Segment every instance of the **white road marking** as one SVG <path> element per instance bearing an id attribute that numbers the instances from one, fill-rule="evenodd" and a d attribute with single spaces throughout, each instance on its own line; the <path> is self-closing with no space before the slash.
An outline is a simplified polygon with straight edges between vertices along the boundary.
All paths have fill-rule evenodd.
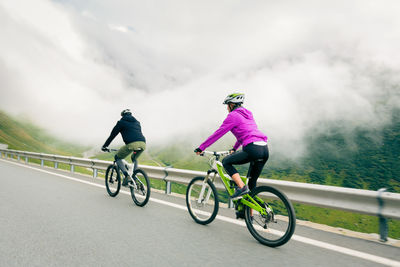
<path id="1" fill-rule="evenodd" d="M 396 266 L 400 267 L 400 262 L 398 261 L 378 256 L 339 246 L 297 235 L 293 235 L 292 240 L 308 244 L 314 246 L 330 250 L 344 254 L 385 265 L 390 266 Z M 86 181 L 80 179 L 57 173 L 15 162 L 7 160 L 1 159 L 1 161 L 24 167 L 41 172 L 53 175 L 74 181 L 98 187 L 105 188 L 105 185 L 100 185 L 92 182 Z M 158 199 L 151 197 L 150 201 L 183 210 L 187 210 L 186 206 L 181 205 Z M 230 223 L 246 227 L 245 222 L 233 219 L 225 216 L 217 215 L 216 219 Z M 121 189 L 120 193 L 130 195 L 130 192 Z"/>

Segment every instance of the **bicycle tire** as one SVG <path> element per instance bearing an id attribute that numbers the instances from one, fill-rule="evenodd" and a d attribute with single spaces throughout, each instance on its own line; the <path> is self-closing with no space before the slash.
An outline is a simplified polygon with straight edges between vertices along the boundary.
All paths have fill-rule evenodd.
<path id="1" fill-rule="evenodd" d="M 254 215 L 253 220 L 251 217 L 250 209 L 249 205 L 245 207 L 245 219 L 247 228 L 255 239 L 266 246 L 273 247 L 281 246 L 290 240 L 295 230 L 296 220 L 294 209 L 290 201 L 284 193 L 275 188 L 267 186 L 261 186 L 253 189 L 250 195 L 253 199 L 257 196 L 263 199 L 271 207 L 273 212 L 269 213 L 268 216 L 264 216 L 253 210 Z M 271 238 L 275 236 L 278 238 Z"/>
<path id="2" fill-rule="evenodd" d="M 141 183 L 137 183 L 137 189 L 132 186 L 130 186 L 131 195 L 132 199 L 136 205 L 141 207 L 145 206 L 148 202 L 150 197 L 151 189 L 150 181 L 147 175 L 144 171 L 140 169 L 136 169 L 133 174 L 133 177 L 135 177 L 140 180 Z"/>
<path id="3" fill-rule="evenodd" d="M 210 196 L 209 203 L 198 203 L 198 199 L 199 197 L 197 193 L 201 194 L 200 193 L 201 188 L 203 184 L 205 177 L 194 177 L 190 182 L 187 188 L 186 197 L 186 202 L 189 213 L 194 220 L 196 222 L 200 224 L 205 225 L 211 223 L 215 218 L 218 212 L 219 206 L 219 201 L 216 188 L 212 182 L 208 179 L 207 183 L 209 187 L 204 194 L 207 194 L 210 190 Z M 206 211 L 200 211 L 199 208 L 202 208 L 205 207 Z M 207 205 L 212 208 L 206 208 Z M 193 204 L 191 199 L 194 198 Z M 205 217 L 201 217 L 202 214 Z"/>
<path id="4" fill-rule="evenodd" d="M 111 197 L 113 197 L 117 196 L 120 190 L 121 186 L 121 175 L 120 175 L 118 167 L 113 164 L 111 165 L 109 165 L 106 171 L 105 180 L 106 189 L 108 193 Z"/>

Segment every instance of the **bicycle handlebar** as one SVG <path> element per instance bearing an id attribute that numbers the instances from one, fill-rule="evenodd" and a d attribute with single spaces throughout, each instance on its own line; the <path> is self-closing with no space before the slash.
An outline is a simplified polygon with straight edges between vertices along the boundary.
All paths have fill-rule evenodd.
<path id="1" fill-rule="evenodd" d="M 103 151 L 106 152 L 110 152 L 108 153 L 119 151 L 116 149 L 107 149 Z"/>
<path id="2" fill-rule="evenodd" d="M 230 151 L 203 151 L 200 155 L 201 156 L 205 156 L 203 155 L 207 154 L 215 156 L 225 156 L 230 154 Z"/>

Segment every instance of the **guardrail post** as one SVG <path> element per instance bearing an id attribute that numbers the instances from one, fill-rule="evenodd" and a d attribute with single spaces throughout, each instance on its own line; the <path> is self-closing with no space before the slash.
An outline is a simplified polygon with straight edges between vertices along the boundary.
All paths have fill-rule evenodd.
<path id="1" fill-rule="evenodd" d="M 171 182 L 170 181 L 166 181 L 166 185 L 165 194 L 171 194 L 171 190 L 172 186 L 171 188 Z"/>
<path id="2" fill-rule="evenodd" d="M 93 171 L 93 178 L 97 178 L 98 174 L 98 170 L 99 169 L 95 168 L 95 163 L 96 162 L 92 161 L 92 167 L 91 167 Z"/>
<path id="3" fill-rule="evenodd" d="M 388 233 L 388 227 L 387 218 L 385 218 L 382 214 L 383 209 L 384 205 L 384 202 L 382 198 L 382 194 L 387 190 L 386 188 L 382 188 L 378 190 L 378 195 L 377 197 L 379 205 L 378 215 L 379 219 L 379 224 L 380 240 L 381 242 L 385 242 L 387 241 Z"/>
<path id="4" fill-rule="evenodd" d="M 173 167 L 171 166 L 166 166 L 164 169 L 164 171 L 165 175 L 163 179 L 166 183 L 165 194 L 171 194 L 172 190 L 171 181 L 166 180 L 166 179 L 168 175 L 167 169 Z"/>
<path id="5" fill-rule="evenodd" d="M 44 161 L 45 160 L 41 159 L 41 167 L 44 167 Z"/>
<path id="6" fill-rule="evenodd" d="M 29 163 L 29 159 L 28 156 L 25 156 L 25 163 L 28 164 Z"/>
<path id="7" fill-rule="evenodd" d="M 55 161 L 54 164 L 54 168 L 57 169 L 58 169 L 58 162 Z"/>
<path id="8" fill-rule="evenodd" d="M 72 160 L 73 159 L 69 158 L 70 164 L 70 172 L 72 172 L 73 174 L 74 170 L 74 166 L 72 162 Z"/>

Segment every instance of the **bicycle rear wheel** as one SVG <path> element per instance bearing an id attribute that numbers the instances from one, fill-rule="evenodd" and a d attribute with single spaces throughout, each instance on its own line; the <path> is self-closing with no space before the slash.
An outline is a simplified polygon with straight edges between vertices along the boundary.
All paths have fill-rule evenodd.
<path id="1" fill-rule="evenodd" d="M 288 199 L 283 193 L 276 189 L 268 186 L 261 186 L 255 188 L 250 194 L 251 197 L 259 203 L 262 207 L 266 209 L 267 213 L 265 216 L 253 209 L 253 217 L 251 217 L 251 208 L 246 205 L 245 212 L 245 219 L 247 227 L 254 238 L 263 244 L 272 247 L 280 246 L 289 241 L 295 230 L 296 218 L 294 210 L 292 205 Z"/>
<path id="2" fill-rule="evenodd" d="M 188 210 L 191 216 L 197 223 L 205 225 L 213 221 L 218 213 L 219 203 L 217 192 L 216 188 L 212 182 L 208 180 L 207 183 L 204 183 L 204 177 L 196 177 L 192 179 L 187 188 L 186 197 L 186 202 Z"/>
<path id="3" fill-rule="evenodd" d="M 105 180 L 106 189 L 108 193 L 111 197 L 115 197 L 119 192 L 121 187 L 121 176 L 117 167 L 118 166 L 113 165 L 109 165 L 106 171 Z"/>
<path id="4" fill-rule="evenodd" d="M 129 185 L 132 199 L 137 206 L 145 206 L 149 200 L 150 196 L 151 188 L 149 179 L 147 175 L 143 170 L 139 169 L 138 169 L 134 171 L 133 175 L 132 175 L 136 185 L 135 185 L 131 183 Z"/>

